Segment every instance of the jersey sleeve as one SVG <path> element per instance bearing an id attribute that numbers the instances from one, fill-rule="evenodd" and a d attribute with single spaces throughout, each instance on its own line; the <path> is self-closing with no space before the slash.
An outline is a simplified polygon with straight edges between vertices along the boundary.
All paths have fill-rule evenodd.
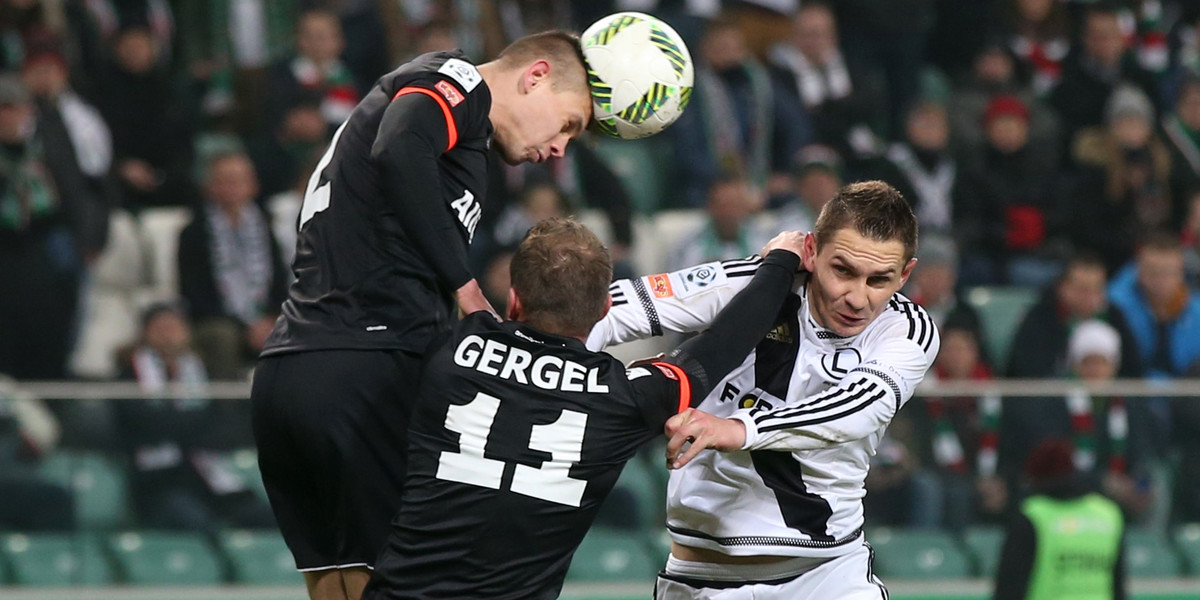
<path id="1" fill-rule="evenodd" d="M 610 287 L 613 303 L 611 310 L 592 330 L 587 341 L 587 347 L 596 352 L 610 345 L 662 335 L 665 331 L 680 332 L 697 331 L 707 327 L 734 295 L 748 284 L 763 260 L 758 255 L 741 259 L 707 263 L 678 271 L 616 281 Z"/>
<path id="2" fill-rule="evenodd" d="M 746 428 L 745 450 L 805 450 L 827 447 L 863 438 L 885 427 L 923 379 L 939 349 L 940 340 L 931 319 L 917 306 L 903 317 L 891 319 L 892 323 L 872 333 L 861 363 L 834 386 L 818 394 L 788 402 L 769 410 L 749 410 L 736 412 L 732 417 L 742 421 Z"/>
<path id="3" fill-rule="evenodd" d="M 656 433 L 661 433 L 662 427 L 669 418 L 690 406 L 693 392 L 691 378 L 685 369 L 673 364 L 662 362 L 651 363 L 632 367 L 626 370 L 626 376 L 634 392 L 634 396 L 649 428 Z"/>
<path id="4" fill-rule="evenodd" d="M 467 251 L 458 222 L 445 199 L 438 169 L 438 157 L 456 147 L 461 133 L 477 127 L 478 115 L 487 101 L 481 97 L 475 98 L 450 77 L 443 78 L 432 76 L 399 88 L 384 113 L 372 149 L 372 158 L 381 168 L 383 192 L 387 204 L 396 211 L 405 233 L 448 289 L 455 290 L 473 278 L 467 264 Z"/>

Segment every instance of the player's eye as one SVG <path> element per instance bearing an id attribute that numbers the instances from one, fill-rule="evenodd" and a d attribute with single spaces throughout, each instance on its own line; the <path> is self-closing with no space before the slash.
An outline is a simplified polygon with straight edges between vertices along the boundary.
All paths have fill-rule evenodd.
<path id="1" fill-rule="evenodd" d="M 890 277 L 882 276 L 876 276 L 868 278 L 868 285 L 875 287 L 880 287 L 886 285 L 890 281 Z"/>

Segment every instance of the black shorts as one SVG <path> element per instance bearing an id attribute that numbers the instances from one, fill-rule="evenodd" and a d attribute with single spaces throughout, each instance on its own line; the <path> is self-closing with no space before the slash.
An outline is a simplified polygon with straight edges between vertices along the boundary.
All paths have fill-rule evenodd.
<path id="1" fill-rule="evenodd" d="M 419 386 L 422 357 L 403 351 L 324 350 L 265 357 L 260 362 L 252 385 L 253 427 L 262 477 L 279 526 L 300 571 L 372 566 L 390 531 L 390 522 L 399 505 L 406 471 L 407 433 L 411 407 Z"/>

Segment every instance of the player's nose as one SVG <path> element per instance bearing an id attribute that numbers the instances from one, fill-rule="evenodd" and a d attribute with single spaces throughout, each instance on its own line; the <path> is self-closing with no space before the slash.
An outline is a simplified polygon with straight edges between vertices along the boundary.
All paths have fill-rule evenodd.
<path id="1" fill-rule="evenodd" d="M 563 134 L 551 141 L 549 148 L 549 152 L 551 156 L 560 158 L 565 155 L 565 149 L 570 139 L 567 135 Z"/>

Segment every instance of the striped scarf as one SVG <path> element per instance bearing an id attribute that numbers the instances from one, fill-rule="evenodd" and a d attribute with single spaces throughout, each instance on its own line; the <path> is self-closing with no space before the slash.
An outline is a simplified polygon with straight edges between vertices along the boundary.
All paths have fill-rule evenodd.
<path id="1" fill-rule="evenodd" d="M 297 56 L 291 63 L 292 74 L 300 84 L 307 89 L 319 91 L 322 95 L 321 112 L 327 122 L 332 126 L 338 126 L 348 118 L 360 99 L 351 72 L 340 60 L 324 65 L 318 65 L 307 57 Z"/>
<path id="2" fill-rule="evenodd" d="M 248 324 L 264 316 L 273 276 L 273 255 L 268 225 L 260 210 L 252 204 L 248 204 L 241 209 L 236 227 L 224 212 L 212 206 L 206 206 L 205 212 L 212 235 L 210 249 L 215 279 L 227 313 Z"/>

